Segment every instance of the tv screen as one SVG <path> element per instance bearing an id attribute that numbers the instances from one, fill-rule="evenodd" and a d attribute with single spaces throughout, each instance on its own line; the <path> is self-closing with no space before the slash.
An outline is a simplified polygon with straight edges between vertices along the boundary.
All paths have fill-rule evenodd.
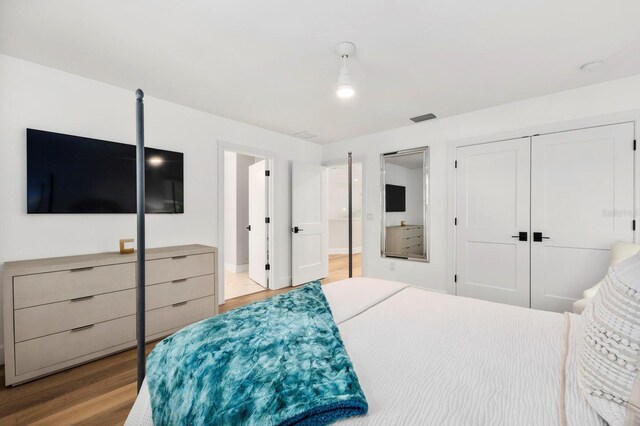
<path id="1" fill-rule="evenodd" d="M 31 129 L 27 129 L 27 201 L 29 214 L 48 213 L 136 213 L 136 149 L 134 145 L 110 142 Z M 184 213 L 183 173 L 183 153 L 174 152 L 145 147 L 146 168 L 145 177 L 146 213 Z"/>
<path id="2" fill-rule="evenodd" d="M 388 212 L 406 212 L 405 200 L 406 187 L 400 186 L 388 184 L 385 184 L 385 198 L 386 202 L 385 211 Z"/>

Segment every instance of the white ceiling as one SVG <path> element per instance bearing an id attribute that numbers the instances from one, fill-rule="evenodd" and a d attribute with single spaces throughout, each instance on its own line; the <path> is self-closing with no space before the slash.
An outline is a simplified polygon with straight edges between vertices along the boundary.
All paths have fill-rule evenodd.
<path id="1" fill-rule="evenodd" d="M 140 87 L 153 96 L 287 134 L 307 131 L 318 135 L 313 141 L 324 143 L 410 124 L 409 118 L 431 112 L 442 117 L 640 73 L 640 35 L 637 19 L 640 14 L 639 0 L 402 0 L 271 0 L 179 1 L 157 0 L 0 0 L 0 52 L 133 90 Z M 336 99 L 335 90 L 340 63 L 334 49 L 336 42 L 351 40 L 358 48 L 351 67 L 358 94 L 350 100 Z M 578 70 L 583 63 L 603 59 L 606 64 L 592 74 Z"/>

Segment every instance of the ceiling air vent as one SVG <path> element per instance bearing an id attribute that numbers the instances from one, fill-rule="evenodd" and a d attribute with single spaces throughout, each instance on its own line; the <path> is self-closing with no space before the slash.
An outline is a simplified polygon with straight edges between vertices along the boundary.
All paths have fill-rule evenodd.
<path id="1" fill-rule="evenodd" d="M 428 113 L 430 114 L 427 114 L 411 118 L 409 119 L 415 123 L 417 123 L 429 120 L 434 119 L 437 117 L 432 113 Z"/>
<path id="2" fill-rule="evenodd" d="M 304 131 L 302 132 L 301 132 L 293 134 L 293 136 L 300 138 L 309 140 L 319 136 L 308 131 Z"/>

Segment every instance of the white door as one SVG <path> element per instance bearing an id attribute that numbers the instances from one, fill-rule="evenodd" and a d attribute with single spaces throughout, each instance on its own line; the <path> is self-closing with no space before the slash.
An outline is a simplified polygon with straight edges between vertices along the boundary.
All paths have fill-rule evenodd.
<path id="1" fill-rule="evenodd" d="M 529 197 L 530 177 L 530 138 L 521 138 L 512 140 L 457 148 L 456 191 L 456 253 L 457 295 L 528 307 L 530 303 L 529 284 L 530 240 L 530 201 Z"/>
<path id="2" fill-rule="evenodd" d="M 633 149 L 634 127 L 632 123 L 619 124 L 558 133 L 533 137 L 532 143 L 531 230 L 537 238 L 532 237 L 531 308 L 558 311 L 571 311 L 571 303 L 580 298 L 583 291 L 600 281 L 606 273 L 609 261 L 611 244 L 616 241 L 633 241 L 633 211 L 634 153 Z"/>
<path id="3" fill-rule="evenodd" d="M 316 164 L 293 162 L 292 168 L 292 285 L 298 285 L 326 277 L 328 273 L 328 229 L 327 206 L 327 175 L 326 168 Z"/>
<path id="4" fill-rule="evenodd" d="M 249 278 L 267 289 L 267 273 L 266 266 L 268 262 L 267 254 L 268 250 L 268 227 L 265 220 L 268 216 L 268 187 L 266 173 L 268 169 L 267 160 L 263 160 L 249 166 L 249 206 L 248 211 L 249 222 L 248 226 L 249 234 Z"/>

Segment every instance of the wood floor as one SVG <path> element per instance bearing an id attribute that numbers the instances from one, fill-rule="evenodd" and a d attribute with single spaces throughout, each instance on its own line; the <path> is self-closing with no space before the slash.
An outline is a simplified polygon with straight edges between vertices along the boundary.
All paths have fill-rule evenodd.
<path id="1" fill-rule="evenodd" d="M 136 350 L 132 349 L 80 366 L 12 388 L 4 387 L 4 366 L 0 367 L 0 425 L 26 425 L 30 424 L 47 425 L 119 425 L 124 422 L 136 398 Z M 224 312 L 243 305 L 289 291 L 291 288 L 273 291 L 269 290 L 229 300 L 219 310 Z M 324 284 L 348 277 L 348 259 L 346 255 L 330 256 L 330 276 L 321 281 Z M 361 276 L 361 255 L 354 255 L 354 276 Z M 154 348 L 155 342 L 147 345 L 147 354 Z"/>

